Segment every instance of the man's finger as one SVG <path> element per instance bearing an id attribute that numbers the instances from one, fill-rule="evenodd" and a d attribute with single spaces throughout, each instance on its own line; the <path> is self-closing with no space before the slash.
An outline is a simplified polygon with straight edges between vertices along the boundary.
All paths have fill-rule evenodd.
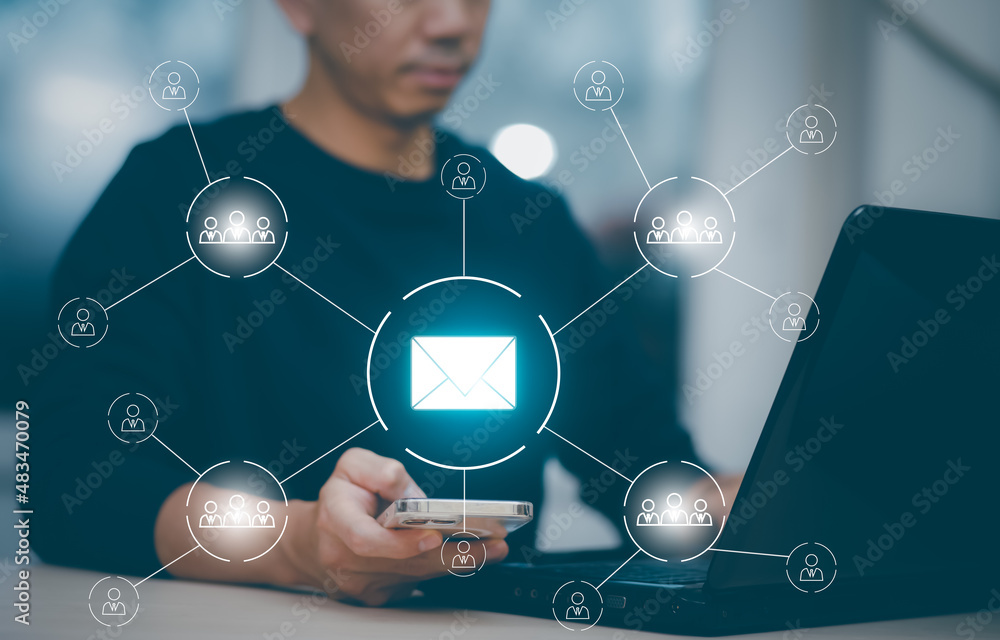
<path id="1" fill-rule="evenodd" d="M 325 501 L 321 508 L 326 509 L 334 534 L 355 554 L 363 557 L 400 559 L 408 558 L 439 547 L 442 541 L 440 533 L 434 531 L 386 529 L 374 519 L 364 503 L 357 498 L 357 487 L 347 480 L 335 477 L 331 479 L 329 489 L 320 496 Z"/>
<path id="2" fill-rule="evenodd" d="M 342 455 L 335 468 L 332 476 L 343 478 L 378 495 L 388 502 L 403 498 L 425 498 L 425 494 L 408 474 L 400 461 L 379 455 L 363 448 L 352 448 Z"/>

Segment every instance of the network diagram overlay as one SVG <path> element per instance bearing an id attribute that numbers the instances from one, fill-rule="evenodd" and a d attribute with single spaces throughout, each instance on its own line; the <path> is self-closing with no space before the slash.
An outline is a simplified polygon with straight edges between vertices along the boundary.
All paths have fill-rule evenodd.
<path id="1" fill-rule="evenodd" d="M 280 480 L 258 462 L 225 459 L 200 472 L 156 435 L 157 405 L 143 392 L 125 390 L 111 402 L 106 417 L 112 436 L 126 443 L 157 442 L 190 469 L 195 481 L 187 495 L 185 521 L 194 546 L 147 577 L 134 582 L 120 576 L 105 576 L 92 585 L 87 602 L 94 619 L 110 628 L 129 624 L 139 611 L 139 587 L 147 580 L 199 548 L 223 563 L 253 562 L 275 548 L 289 521 L 284 483 L 370 429 L 397 430 L 409 444 L 404 451 L 423 463 L 462 472 L 462 528 L 445 537 L 440 551 L 442 570 L 464 579 L 476 575 L 486 563 L 485 533 L 466 526 L 466 473 L 508 461 L 544 431 L 628 481 L 621 515 L 636 552 L 598 584 L 572 579 L 558 589 L 552 599 L 553 618 L 567 630 L 586 630 L 598 623 L 605 608 L 601 590 L 605 583 L 640 553 L 665 563 L 685 563 L 709 552 L 742 553 L 776 558 L 775 571 L 784 571 L 792 588 L 807 593 L 822 593 L 836 579 L 837 565 L 833 552 L 820 542 L 804 541 L 785 553 L 716 548 L 725 523 L 726 498 L 713 476 L 692 461 L 664 459 L 630 478 L 546 425 L 560 395 L 561 368 L 556 336 L 642 271 L 652 269 L 663 277 L 696 279 L 720 274 L 769 298 L 768 321 L 776 338 L 791 343 L 809 339 L 819 329 L 820 313 L 814 299 L 799 290 L 773 296 L 720 269 L 736 242 L 738 220 L 728 195 L 791 150 L 808 157 L 826 152 L 838 137 L 834 114 L 819 104 L 805 104 L 792 111 L 785 125 L 788 147 L 726 191 L 697 176 L 676 176 L 651 184 L 613 110 L 625 93 L 625 80 L 618 68 L 607 60 L 590 60 L 575 73 L 572 90 L 580 106 L 594 112 L 608 112 L 617 124 L 646 186 L 633 216 L 633 238 L 644 265 L 556 330 L 521 298 L 521 294 L 502 283 L 466 273 L 466 213 L 468 204 L 487 187 L 486 166 L 472 154 L 459 154 L 441 163 L 440 187 L 461 205 L 462 273 L 426 283 L 397 300 L 374 329 L 278 263 L 288 237 L 289 216 L 277 193 L 250 176 L 210 178 L 187 110 L 201 93 L 197 71 L 181 60 L 168 60 L 155 67 L 148 80 L 150 97 L 162 110 L 183 112 L 207 181 L 188 209 L 186 241 L 193 255 L 107 307 L 87 295 L 68 300 L 57 314 L 58 333 L 70 346 L 81 349 L 97 348 L 109 330 L 111 309 L 194 260 L 216 276 L 233 279 L 253 277 L 269 269 L 278 269 L 354 321 L 371 339 L 366 370 L 370 401 L 377 419 L 290 475 Z M 432 437 L 443 429 L 450 434 L 468 433 L 482 425 L 485 412 L 502 413 L 504 437 L 491 439 L 465 467 L 446 463 L 450 440 Z M 242 473 L 261 480 L 256 491 L 234 491 L 224 499 L 200 500 L 198 487 L 223 488 Z M 445 307 L 431 328 L 415 333 L 405 321 L 413 310 L 436 304 Z M 393 344 L 405 355 L 394 360 L 385 358 L 382 346 Z M 530 360 L 533 384 L 519 383 Z"/>

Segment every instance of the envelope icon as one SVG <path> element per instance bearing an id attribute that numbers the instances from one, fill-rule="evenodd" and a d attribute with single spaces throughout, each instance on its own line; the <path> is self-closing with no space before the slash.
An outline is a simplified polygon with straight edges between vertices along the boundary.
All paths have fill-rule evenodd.
<path id="1" fill-rule="evenodd" d="M 468 337 L 464 336 L 414 337 L 411 341 L 411 405 L 414 410 L 508 410 L 515 408 L 516 366 L 516 338 L 509 336 Z"/>

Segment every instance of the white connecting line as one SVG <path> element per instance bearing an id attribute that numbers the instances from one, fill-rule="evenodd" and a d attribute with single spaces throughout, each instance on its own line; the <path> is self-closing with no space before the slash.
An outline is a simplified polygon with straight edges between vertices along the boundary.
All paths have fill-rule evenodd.
<path id="1" fill-rule="evenodd" d="M 291 277 L 318 296 L 333 306 L 370 332 L 370 333 L 375 334 L 376 332 L 354 316 L 307 284 L 299 278 L 287 270 L 276 263 L 273 265 Z"/>
<path id="2" fill-rule="evenodd" d="M 159 443 L 196 474 L 200 477 L 201 475 L 197 470 L 180 456 L 153 434 L 151 437 Z"/>
<path id="3" fill-rule="evenodd" d="M 156 278 L 135 290 L 117 301 L 106 307 L 105 311 L 109 310 L 143 289 L 154 283 L 182 266 L 195 259 L 195 255 L 191 257 L 162 274 Z"/>
<path id="4" fill-rule="evenodd" d="M 650 265 L 646 263 L 632 274 L 609 291 L 596 301 L 590 305 L 575 317 L 553 333 L 554 336 L 569 326 L 588 311 L 607 297 L 647 267 Z"/>
<path id="5" fill-rule="evenodd" d="M 795 147 L 791 146 L 786 149 L 759 168 L 727 191 L 722 195 L 726 196 L 744 183 L 752 177 L 789 151 Z"/>
<path id="6" fill-rule="evenodd" d="M 623 128 L 618 119 L 613 109 L 614 108 L 608 108 L 612 115 L 622 134 L 622 136 L 626 143 L 646 184 L 648 190 L 653 189 L 649 181 L 646 176 L 626 135 Z"/>
<path id="7" fill-rule="evenodd" d="M 752 289 L 773 300 L 777 300 L 777 298 L 727 273 L 722 271 L 718 268 L 714 268 L 713 270 L 751 289 Z"/>
<path id="8" fill-rule="evenodd" d="M 598 590 L 630 561 L 643 550 L 637 549 L 638 550 L 617 568 L 594 589 Z"/>
<path id="9" fill-rule="evenodd" d="M 731 553 L 751 555 L 783 558 L 787 559 L 791 556 L 786 555 L 765 553 L 731 550 L 711 547 L 706 551 L 711 551 Z"/>
<path id="10" fill-rule="evenodd" d="M 191 121 L 186 108 L 181 109 L 184 113 L 200 160 L 208 183 L 210 184 L 212 181 L 206 166 L 196 137 L 193 128 Z"/>
<path id="11" fill-rule="evenodd" d="M 320 460 L 366 431 L 378 423 L 378 421 L 376 421 L 366 427 L 348 438 L 339 444 L 287 477 L 277 484 L 282 485 L 289 480 Z"/>
<path id="12" fill-rule="evenodd" d="M 548 426 L 543 426 L 544 429 L 578 450 L 579 451 L 631 483 L 634 481 L 609 465 L 602 461 L 568 440 L 559 434 L 553 431 Z"/>
<path id="13" fill-rule="evenodd" d="M 133 587 L 137 588 L 141 584 L 146 581 L 173 564 L 191 553 L 201 547 L 197 545 L 174 560 L 155 571 L 151 574 L 145 578 L 135 583 Z"/>

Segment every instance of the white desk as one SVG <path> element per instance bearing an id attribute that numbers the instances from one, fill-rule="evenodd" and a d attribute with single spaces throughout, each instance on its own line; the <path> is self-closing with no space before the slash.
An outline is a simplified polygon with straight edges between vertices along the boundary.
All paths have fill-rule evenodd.
<path id="1" fill-rule="evenodd" d="M 555 621 L 493 613 L 443 609 L 368 609 L 326 600 L 314 606 L 307 595 L 263 589 L 153 578 L 140 586 L 141 608 L 135 619 L 116 635 L 96 635 L 104 628 L 93 620 L 87 608 L 87 593 L 102 574 L 47 566 L 33 567 L 33 623 L 29 629 L 11 621 L 8 596 L 4 598 L 0 638 L 57 638 L 61 640 L 113 637 L 132 639 L 158 638 L 272 638 L 317 639 L 364 638 L 448 640 L 566 638 L 579 637 L 561 628 Z M 966 616 L 962 615 L 809 629 L 798 636 L 793 632 L 779 632 L 739 637 L 744 639 L 767 638 L 777 640 L 819 640 L 831 638 L 878 639 L 956 638 L 956 627 Z M 668 638 L 664 636 L 596 626 L 581 636 L 592 640 L 618 638 Z M 1000 615 L 997 620 L 975 635 L 976 639 L 1000 638 Z M 285 634 L 281 635 L 281 623 L 286 623 Z"/>

